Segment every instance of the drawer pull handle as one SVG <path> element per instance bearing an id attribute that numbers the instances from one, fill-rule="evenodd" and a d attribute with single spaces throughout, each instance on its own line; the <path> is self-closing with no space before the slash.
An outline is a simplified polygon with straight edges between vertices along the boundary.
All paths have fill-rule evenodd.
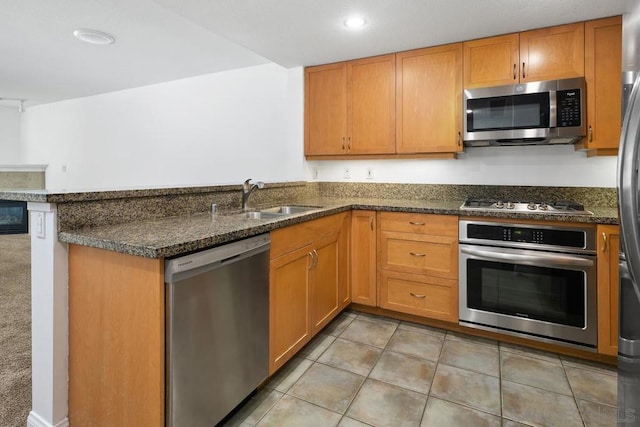
<path id="1" fill-rule="evenodd" d="M 417 257 L 425 257 L 426 255 L 427 254 L 421 253 L 410 252 L 410 255 Z"/>
<path id="2" fill-rule="evenodd" d="M 423 222 L 416 222 L 410 221 L 410 224 L 413 225 L 423 226 L 426 224 Z"/>
<path id="3" fill-rule="evenodd" d="M 421 294 L 416 294 L 412 292 L 410 292 L 410 295 L 416 298 L 420 299 L 424 299 L 426 296 L 427 295 Z"/>

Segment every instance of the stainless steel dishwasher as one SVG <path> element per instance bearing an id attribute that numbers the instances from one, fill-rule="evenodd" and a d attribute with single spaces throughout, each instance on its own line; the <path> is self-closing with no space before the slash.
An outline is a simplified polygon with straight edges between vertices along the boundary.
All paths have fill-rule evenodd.
<path id="1" fill-rule="evenodd" d="M 268 281 L 270 240 L 268 233 L 170 260 L 165 263 L 166 299 L 166 427 L 213 427 L 268 377 Z"/>

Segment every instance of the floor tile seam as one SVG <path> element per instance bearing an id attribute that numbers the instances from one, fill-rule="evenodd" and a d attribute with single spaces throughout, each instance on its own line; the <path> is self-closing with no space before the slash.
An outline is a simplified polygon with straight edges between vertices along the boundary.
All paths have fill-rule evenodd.
<path id="1" fill-rule="evenodd" d="M 542 391 L 546 393 L 551 393 L 556 394 L 562 396 L 569 397 L 575 400 L 575 395 L 573 394 L 573 390 L 571 390 L 571 394 L 567 394 L 554 391 L 543 388 L 533 385 L 517 381 L 514 381 L 510 379 L 505 379 L 501 382 L 515 384 L 530 387 Z"/>
<path id="2" fill-rule="evenodd" d="M 396 320 L 382 316 L 377 316 L 380 317 L 376 319 L 372 319 L 372 316 L 360 316 L 360 314 L 358 314 L 355 319 L 352 320 L 358 319 L 372 323 L 382 325 L 395 325 L 396 329 L 400 324 L 401 321 Z"/>
<path id="3" fill-rule="evenodd" d="M 277 388 L 275 387 L 271 387 L 271 389 L 275 390 L 281 393 L 286 394 L 299 380 L 309 369 L 313 365 L 314 361 L 307 359 L 303 357 L 303 359 L 305 359 L 311 362 L 313 362 L 308 366 L 307 366 L 297 379 L 284 391 L 277 390 Z M 269 387 L 269 384 L 266 384 L 265 387 Z M 291 360 L 286 363 L 288 363 L 294 359 L 289 359 Z M 277 373 L 273 375 L 277 375 Z"/>
<path id="4" fill-rule="evenodd" d="M 494 375 L 484 372 L 482 372 L 464 367 L 459 366 L 444 362 L 440 362 L 442 365 L 455 368 L 457 369 L 461 369 L 466 371 L 471 372 L 478 374 L 485 375 L 490 377 L 499 379 L 500 377 L 500 373 L 497 374 L 499 375 Z"/>
<path id="5" fill-rule="evenodd" d="M 445 331 L 440 348 L 440 352 L 439 352 L 437 360 L 435 362 L 434 372 L 427 396 L 427 400 L 424 407 L 422 415 L 420 419 L 420 427 L 424 421 L 424 417 L 426 413 L 428 403 L 431 396 L 437 397 L 432 394 L 433 389 L 433 385 L 435 381 L 438 369 L 444 348 L 444 343 L 446 339 L 446 335 L 448 334 L 448 331 Z"/>
<path id="6" fill-rule="evenodd" d="M 498 346 L 493 346 L 489 344 L 479 343 L 472 341 L 463 340 L 459 339 L 455 338 L 457 339 L 446 339 L 445 338 L 444 343 L 448 342 L 451 343 L 458 343 L 469 346 L 474 347 L 477 349 L 491 350 L 496 352 L 497 353 L 501 352 Z"/>
<path id="7" fill-rule="evenodd" d="M 336 339 L 340 339 L 354 343 L 363 345 L 380 350 L 384 350 L 388 344 L 388 343 L 391 339 L 391 336 L 385 345 L 384 347 L 380 347 L 352 339 L 340 336 L 337 336 Z"/>
<path id="8" fill-rule="evenodd" d="M 563 363 L 562 365 L 566 372 L 566 368 L 579 370 L 605 375 L 611 377 L 615 377 L 617 381 L 617 372 L 610 372 L 600 368 L 595 367 L 583 366 L 570 365 L 566 365 Z M 572 363 L 576 363 L 574 362 L 569 362 Z"/>
<path id="9" fill-rule="evenodd" d="M 399 355 L 410 358 L 415 360 L 432 363 L 432 364 L 437 365 L 437 361 L 432 360 L 425 358 L 417 356 L 414 354 L 409 354 L 403 353 L 399 351 L 385 348 L 382 353 L 387 352 Z M 434 369 L 434 373 L 435 375 L 435 371 Z"/>
<path id="10" fill-rule="evenodd" d="M 428 399 L 433 397 L 433 398 L 444 401 L 456 405 L 486 414 L 499 418 L 502 420 L 503 416 L 502 415 L 498 415 L 487 411 L 487 410 L 479 408 L 466 404 L 451 400 L 445 397 L 437 396 L 438 395 L 433 395 L 430 393 L 428 397 Z M 519 422 L 523 425 L 525 423 Z M 425 407 L 425 412 L 426 410 L 426 405 Z M 514 421 L 516 420 L 511 420 Z"/>
<path id="11" fill-rule="evenodd" d="M 584 426 L 586 426 L 587 425 L 583 412 L 580 407 L 578 403 L 578 399 L 576 395 L 573 387 L 570 380 L 565 366 L 562 362 L 562 358 L 561 361 L 563 368 L 563 372 L 572 394 L 572 398 L 577 410 L 581 420 Z"/>
<path id="12" fill-rule="evenodd" d="M 496 344 L 492 344 L 474 339 L 471 335 L 468 339 L 457 334 L 452 332 L 452 333 L 447 332 L 445 338 L 452 342 L 465 342 L 463 343 L 468 344 L 490 348 L 494 348 L 498 351 L 500 351 L 500 346 L 498 341 Z M 450 336 L 452 338 L 446 338 Z"/>
<path id="13" fill-rule="evenodd" d="M 286 394 L 278 391 L 274 389 L 269 390 L 274 391 L 280 394 L 280 395 L 273 404 L 273 405 L 270 406 L 268 410 L 263 413 L 253 425 L 253 426 L 257 426 L 266 415 L 270 413 L 270 412 L 276 405 Z M 246 419 L 242 422 L 246 421 Z"/>
<path id="14" fill-rule="evenodd" d="M 333 413 L 338 415 L 342 418 L 345 414 L 348 409 L 348 406 L 344 414 L 339 413 L 334 410 L 327 408 L 321 405 L 304 399 L 294 395 L 290 394 L 287 392 L 285 395 L 290 397 L 301 401 L 322 409 Z"/>
<path id="15" fill-rule="evenodd" d="M 503 346 L 502 343 L 499 346 L 499 350 L 509 353 L 523 356 L 533 358 L 544 361 L 554 364 L 556 363 L 552 360 L 554 358 L 551 356 L 540 355 L 533 352 L 530 353 L 525 350 L 513 349 Z M 557 355 L 557 364 L 562 366 L 562 362 Z"/>
<path id="16" fill-rule="evenodd" d="M 421 328 L 418 326 L 426 326 L 410 322 L 401 321 L 399 325 L 398 324 L 398 329 L 401 329 L 407 331 L 419 333 L 424 335 L 428 335 L 433 337 L 440 338 L 444 339 L 446 332 L 443 328 L 442 332 L 438 332 L 432 331 L 428 329 Z M 400 328 L 401 325 L 414 326 L 414 328 Z M 439 329 L 437 328 L 434 327 L 434 329 Z"/>
<path id="17" fill-rule="evenodd" d="M 322 362 L 318 361 L 315 361 L 314 364 L 319 364 L 324 366 L 327 367 L 335 369 L 358 376 L 363 378 L 363 382 L 368 378 L 369 374 L 365 375 L 360 374 L 341 367 L 334 366 L 327 363 Z"/>

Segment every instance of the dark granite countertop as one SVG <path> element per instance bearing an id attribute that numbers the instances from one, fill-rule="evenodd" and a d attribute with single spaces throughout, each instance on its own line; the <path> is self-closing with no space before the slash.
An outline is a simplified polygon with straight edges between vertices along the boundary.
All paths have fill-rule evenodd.
<path id="1" fill-rule="evenodd" d="M 426 213 L 437 214 L 499 218 L 512 218 L 608 224 L 617 224 L 617 210 L 613 208 L 601 208 L 585 207 L 595 214 L 591 216 L 541 214 L 527 214 L 503 212 L 489 214 L 459 210 L 463 200 L 452 201 L 366 199 L 313 198 L 292 201 L 291 204 L 319 207 L 306 213 L 285 216 L 281 218 L 261 219 L 247 219 L 240 213 L 202 213 L 122 224 L 85 228 L 59 233 L 59 241 L 110 250 L 133 255 L 154 258 L 165 258 L 180 255 L 267 232 L 279 228 L 351 209 Z"/>

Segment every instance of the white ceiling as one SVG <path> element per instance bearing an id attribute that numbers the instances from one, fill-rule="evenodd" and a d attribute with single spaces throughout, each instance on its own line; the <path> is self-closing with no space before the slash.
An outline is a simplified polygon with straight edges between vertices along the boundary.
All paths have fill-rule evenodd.
<path id="1" fill-rule="evenodd" d="M 264 0 L 0 0 L 0 98 L 24 98 L 27 106 L 108 92 L 264 63 L 272 61 L 286 67 L 326 63 L 584 20 L 624 13 L 629 0 Z M 107 46 L 93 46 L 78 41 L 71 33 L 78 28 L 97 29 L 113 35 L 117 43 Z M 362 14 L 368 25 L 357 31 L 345 29 L 342 21 L 354 14 Z M 17 105 L 14 101 L 0 101 L 0 106 Z"/>

